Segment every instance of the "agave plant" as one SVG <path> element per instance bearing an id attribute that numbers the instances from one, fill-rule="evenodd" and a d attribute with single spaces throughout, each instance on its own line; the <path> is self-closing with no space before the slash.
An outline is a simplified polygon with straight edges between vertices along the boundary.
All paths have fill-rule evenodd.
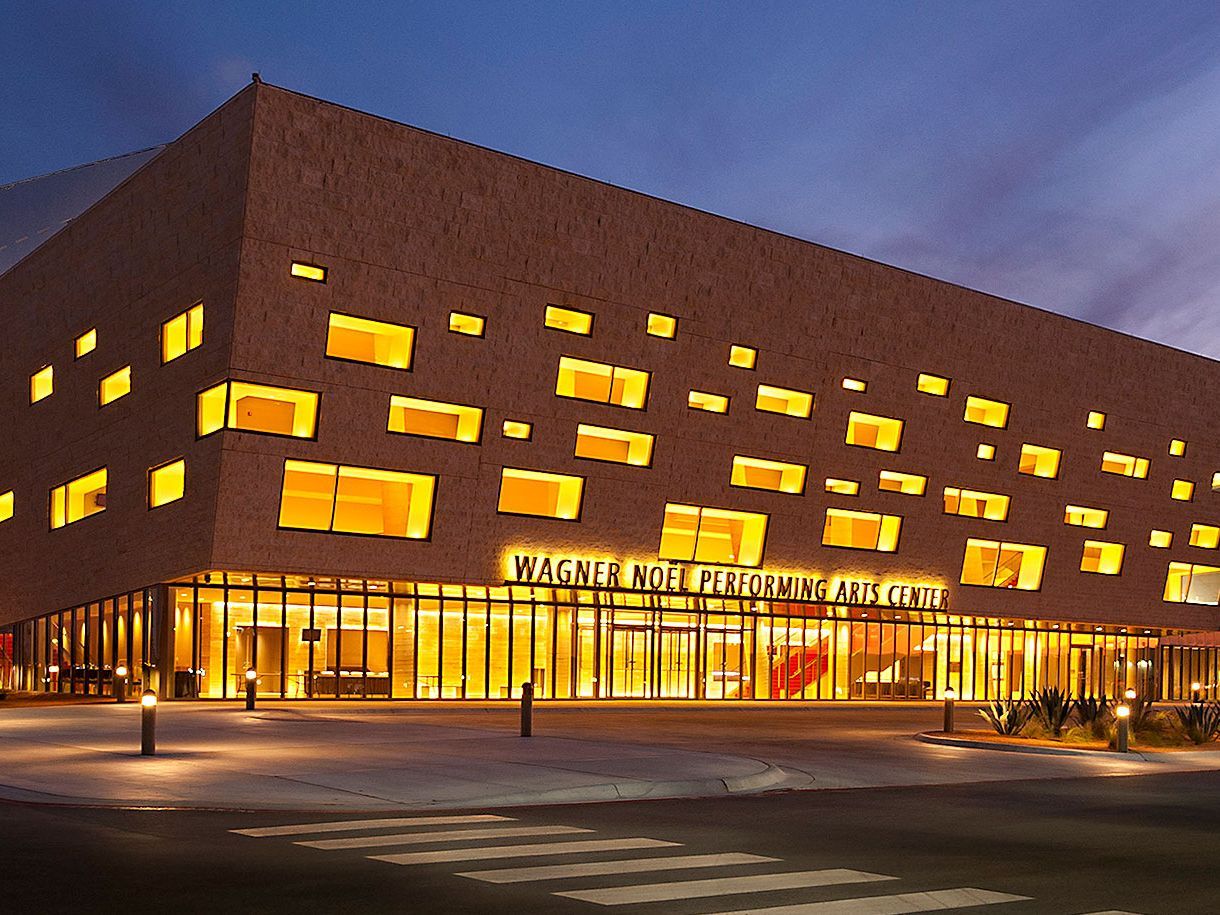
<path id="1" fill-rule="evenodd" d="M 1186 738 L 1196 744 L 1203 744 L 1220 738 L 1220 702 L 1196 702 L 1184 708 L 1174 708 L 1179 725 Z"/>
<path id="2" fill-rule="evenodd" d="M 1034 690 L 1029 704 L 1031 714 L 1053 737 L 1059 737 L 1069 718 L 1073 707 L 1073 702 L 1065 692 L 1057 687 L 1040 690 Z"/>
<path id="3" fill-rule="evenodd" d="M 1026 703 L 1015 701 L 994 700 L 993 702 L 978 710 L 980 715 L 999 735 L 1010 736 L 1018 735 L 1028 722 L 1033 712 Z"/>
<path id="4" fill-rule="evenodd" d="M 1137 733 L 1149 725 L 1153 717 L 1153 698 L 1143 695 L 1137 695 L 1134 699 L 1126 701 L 1130 711 L 1130 726 L 1133 733 Z"/>
<path id="5" fill-rule="evenodd" d="M 1081 726 L 1090 730 L 1094 737 L 1098 739 L 1104 738 L 1106 734 L 1107 719 L 1112 709 L 1114 703 L 1103 694 L 1097 697 L 1083 697 L 1076 700 L 1074 706 L 1078 722 Z"/>

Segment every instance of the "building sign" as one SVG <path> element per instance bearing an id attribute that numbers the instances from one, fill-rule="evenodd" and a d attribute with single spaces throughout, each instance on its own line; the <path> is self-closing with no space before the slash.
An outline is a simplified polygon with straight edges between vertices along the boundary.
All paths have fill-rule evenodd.
<path id="1" fill-rule="evenodd" d="M 634 591 L 665 594 L 822 603 L 844 605 L 937 610 L 949 610 L 949 591 L 941 586 L 887 579 L 873 579 L 851 575 L 831 575 L 826 577 L 810 574 L 737 567 L 636 561 L 562 555 L 511 553 L 506 556 L 506 583 L 544 586 Z"/>

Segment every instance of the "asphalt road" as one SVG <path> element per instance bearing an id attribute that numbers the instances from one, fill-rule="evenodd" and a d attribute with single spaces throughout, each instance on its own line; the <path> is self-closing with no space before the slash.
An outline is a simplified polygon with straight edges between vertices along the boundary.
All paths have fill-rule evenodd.
<path id="1" fill-rule="evenodd" d="M 579 912 L 721 913 L 842 900 L 838 903 L 783 911 L 851 915 L 943 910 L 1005 913 L 1213 913 L 1220 910 L 1220 773 L 1201 773 L 783 793 L 745 797 L 468 811 L 428 811 L 416 816 L 478 817 L 469 821 L 368 824 L 326 830 L 320 823 L 413 815 L 101 809 L 0 804 L 0 911 L 27 912 Z M 467 850 L 521 846 L 539 845 L 530 856 Z M 286 834 L 242 835 L 231 831 L 300 826 Z"/>

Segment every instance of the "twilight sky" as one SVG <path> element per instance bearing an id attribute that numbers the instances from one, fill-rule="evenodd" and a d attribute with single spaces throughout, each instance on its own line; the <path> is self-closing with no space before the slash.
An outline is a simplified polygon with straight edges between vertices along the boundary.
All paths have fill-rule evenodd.
<path id="1" fill-rule="evenodd" d="M 173 139 L 260 72 L 269 82 L 1220 359 L 1220 2 L 763 2 L 398 2 L 23 2 L 0 0 L 5 32 L 0 71 L 0 184 Z"/>

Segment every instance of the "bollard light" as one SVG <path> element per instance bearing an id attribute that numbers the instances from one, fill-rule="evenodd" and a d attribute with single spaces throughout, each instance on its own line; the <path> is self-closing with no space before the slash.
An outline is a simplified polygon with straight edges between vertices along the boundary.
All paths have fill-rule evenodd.
<path id="1" fill-rule="evenodd" d="M 523 737 L 532 737 L 532 723 L 534 688 L 533 682 L 527 681 L 522 683 L 520 734 Z"/>
<path id="2" fill-rule="evenodd" d="M 1128 701 L 1132 701 L 1136 699 L 1137 695 L 1137 691 L 1133 688 L 1127 688 L 1124 694 L 1125 699 Z"/>
<path id="3" fill-rule="evenodd" d="M 119 665 L 114 670 L 112 680 L 112 695 L 117 703 L 125 703 L 127 700 L 128 685 L 127 681 L 128 671 L 127 667 L 123 665 Z"/>
<path id="4" fill-rule="evenodd" d="M 944 691 L 943 730 L 944 733 L 951 733 L 955 730 L 954 721 L 954 701 L 956 697 L 956 692 L 951 686 Z"/>
<path id="5" fill-rule="evenodd" d="M 156 710 L 158 701 L 155 691 L 148 689 L 143 692 L 141 699 L 141 755 L 148 756 L 155 755 L 155 742 Z"/>
<path id="6" fill-rule="evenodd" d="M 1121 753 L 1127 753 L 1129 749 L 1129 722 L 1131 710 L 1130 707 L 1124 704 L 1119 704 L 1115 709 L 1115 713 L 1117 720 L 1117 751 Z"/>
<path id="7" fill-rule="evenodd" d="M 1201 683 L 1197 681 L 1191 683 L 1192 697 L 1192 702 L 1200 702 Z"/>
<path id="8" fill-rule="evenodd" d="M 254 710 L 256 706 L 257 686 L 257 682 L 258 674 L 254 667 L 250 667 L 245 671 L 246 685 L 246 710 Z"/>

